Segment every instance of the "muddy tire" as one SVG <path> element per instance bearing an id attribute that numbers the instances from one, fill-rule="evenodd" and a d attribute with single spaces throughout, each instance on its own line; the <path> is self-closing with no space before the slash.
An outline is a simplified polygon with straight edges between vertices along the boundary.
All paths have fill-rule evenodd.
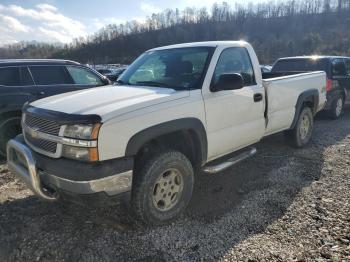
<path id="1" fill-rule="evenodd" d="M 329 109 L 328 114 L 330 118 L 335 120 L 339 118 L 343 112 L 344 106 L 344 100 L 342 96 L 337 96 L 332 103 L 330 110 Z"/>
<path id="2" fill-rule="evenodd" d="M 19 134 L 21 133 L 21 117 L 16 116 L 12 116 L 2 120 L 0 124 L 0 156 L 2 157 L 6 157 L 6 150 L 7 142 L 11 139 L 15 137 Z"/>
<path id="3" fill-rule="evenodd" d="M 191 163 L 185 155 L 177 151 L 168 151 L 157 154 L 146 161 L 138 168 L 134 176 L 131 204 L 134 214 L 138 220 L 147 225 L 159 225 L 167 223 L 177 218 L 186 208 L 191 198 L 193 189 L 194 179 L 194 172 Z"/>
<path id="4" fill-rule="evenodd" d="M 314 121 L 313 115 L 311 109 L 308 107 L 304 107 L 301 112 L 299 116 L 298 120 L 294 128 L 285 132 L 285 135 L 288 143 L 292 146 L 298 148 L 304 147 L 307 143 L 308 144 L 312 136 Z"/>

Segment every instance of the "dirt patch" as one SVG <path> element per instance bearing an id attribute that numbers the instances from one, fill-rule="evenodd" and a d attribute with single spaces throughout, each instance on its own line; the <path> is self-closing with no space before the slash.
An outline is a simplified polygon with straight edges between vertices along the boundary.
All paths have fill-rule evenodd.
<path id="1" fill-rule="evenodd" d="M 32 196 L 31 192 L 8 172 L 3 164 L 0 169 L 0 261 L 180 261 L 206 260 L 241 261 L 350 261 L 350 112 L 349 109 L 341 120 L 332 121 L 320 118 L 316 122 L 314 137 L 310 146 L 301 150 L 292 149 L 284 144 L 282 135 L 271 136 L 257 145 L 258 155 L 218 175 L 199 174 L 195 187 L 195 193 L 187 213 L 176 222 L 168 226 L 149 229 L 140 228 L 132 223 L 126 208 L 90 209 L 74 205 L 66 206 L 45 203 Z"/>

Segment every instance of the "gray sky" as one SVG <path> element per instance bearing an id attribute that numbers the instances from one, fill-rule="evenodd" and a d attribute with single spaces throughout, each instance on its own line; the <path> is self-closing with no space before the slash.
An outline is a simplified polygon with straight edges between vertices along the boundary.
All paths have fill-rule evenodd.
<path id="1" fill-rule="evenodd" d="M 56 42 L 69 43 L 73 38 L 81 36 L 86 36 L 95 32 L 108 24 L 114 23 L 118 24 L 130 20 L 137 20 L 141 22 L 149 15 L 160 12 L 165 9 L 169 8 L 182 10 L 186 7 L 207 7 L 209 11 L 214 3 L 223 1 L 207 0 L 131 0 L 127 1 L 115 0 L 106 0 L 100 1 L 92 0 L 0 0 L 0 45 L 4 45 L 21 41 L 28 41 L 35 40 L 45 42 Z M 226 0 L 232 7 L 237 2 L 243 4 L 247 2 L 243 0 Z M 265 2 L 265 0 L 252 0 L 253 3 Z"/>

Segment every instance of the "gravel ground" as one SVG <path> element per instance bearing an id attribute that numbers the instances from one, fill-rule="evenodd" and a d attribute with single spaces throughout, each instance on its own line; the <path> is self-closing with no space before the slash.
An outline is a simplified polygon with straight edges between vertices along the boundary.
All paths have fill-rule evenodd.
<path id="1" fill-rule="evenodd" d="M 323 118 L 317 119 L 313 141 L 307 148 L 300 150 L 293 149 L 283 144 L 283 135 L 276 135 L 268 138 L 257 145 L 258 155 L 220 174 L 214 175 L 199 174 L 195 188 L 195 193 L 187 213 L 176 222 L 170 225 L 156 228 L 144 229 L 132 223 L 125 208 L 91 209 L 74 205 L 66 206 L 44 203 L 33 196 L 29 190 L 9 173 L 3 163 L 0 170 L 0 261 L 195 261 L 350 261 L 350 110 L 347 111 L 341 120 L 331 121 Z"/>

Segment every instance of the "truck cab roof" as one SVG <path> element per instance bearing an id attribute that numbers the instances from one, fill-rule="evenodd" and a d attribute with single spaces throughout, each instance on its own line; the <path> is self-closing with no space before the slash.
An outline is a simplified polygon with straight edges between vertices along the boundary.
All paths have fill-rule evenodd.
<path id="1" fill-rule="evenodd" d="M 159 47 L 149 50 L 150 51 L 160 50 L 171 49 L 180 48 L 199 47 L 209 47 L 228 46 L 232 47 L 237 46 L 237 47 L 242 46 L 249 46 L 249 44 L 247 42 L 243 41 L 205 41 L 203 42 L 198 42 L 186 43 L 171 45 Z"/>

